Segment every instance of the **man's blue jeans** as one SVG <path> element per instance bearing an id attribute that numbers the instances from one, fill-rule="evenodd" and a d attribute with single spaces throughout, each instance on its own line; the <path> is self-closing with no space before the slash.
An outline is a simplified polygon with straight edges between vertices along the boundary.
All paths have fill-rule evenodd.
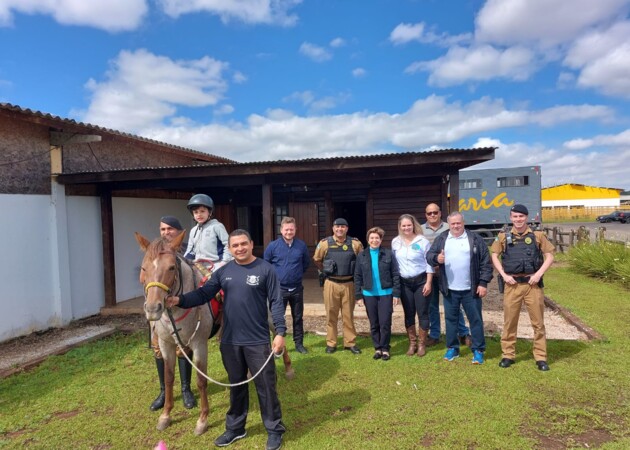
<path id="1" fill-rule="evenodd" d="M 444 305 L 446 321 L 446 346 L 449 348 L 454 348 L 459 350 L 460 343 L 457 335 L 458 315 L 461 314 L 461 308 L 463 308 L 469 321 L 472 341 L 472 350 L 485 351 L 485 340 L 482 313 L 482 302 L 481 298 L 473 295 L 470 290 L 462 291 L 449 290 L 447 295 L 444 298 Z"/>
<path id="2" fill-rule="evenodd" d="M 440 296 L 438 276 L 434 275 L 432 285 L 432 291 L 429 297 L 429 320 L 430 324 L 429 333 L 429 337 L 436 340 L 440 339 L 441 330 L 439 306 L 439 296 Z M 470 334 L 469 330 L 465 323 L 464 316 L 460 309 L 457 331 L 457 335 L 461 337 L 466 336 Z"/>

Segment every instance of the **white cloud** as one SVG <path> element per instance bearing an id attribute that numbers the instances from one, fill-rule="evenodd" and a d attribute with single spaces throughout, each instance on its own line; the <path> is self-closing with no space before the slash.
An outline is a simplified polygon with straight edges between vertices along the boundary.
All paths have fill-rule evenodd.
<path id="1" fill-rule="evenodd" d="M 579 138 L 567 141 L 563 145 L 567 148 L 575 150 L 580 150 L 596 146 L 617 147 L 626 147 L 630 148 L 630 128 L 617 134 L 598 135 L 587 139 Z"/>
<path id="2" fill-rule="evenodd" d="M 548 116 L 556 114 L 553 123 L 569 122 L 573 123 L 583 120 L 606 120 L 613 116 L 613 112 L 605 107 L 582 105 L 575 105 L 576 114 L 567 118 L 564 110 L 555 109 L 535 111 L 506 109 L 502 100 L 486 98 L 464 104 L 457 102 L 450 103 L 443 97 L 431 96 L 417 101 L 406 111 L 397 114 L 359 112 L 351 114 L 316 116 L 299 116 L 287 110 L 272 110 L 263 115 L 251 115 L 247 121 L 225 125 L 207 125 L 172 127 L 160 126 L 142 130 L 142 134 L 155 139 L 205 151 L 243 161 L 287 159 L 380 153 L 395 151 L 415 151 L 432 146 L 444 148 L 456 144 L 469 137 L 498 130 L 552 123 Z M 311 91 L 293 93 L 286 101 L 301 101 L 307 107 L 319 101 Z"/>
<path id="3" fill-rule="evenodd" d="M 305 42 L 300 45 L 299 52 L 312 60 L 316 62 L 324 62 L 332 59 L 332 54 L 326 48 L 307 42 Z"/>
<path id="4" fill-rule="evenodd" d="M 488 0 L 478 14 L 476 18 L 476 28 L 475 37 L 477 41 L 500 45 L 523 45 L 531 43 L 544 48 L 570 42 L 582 33 L 594 26 L 598 26 L 615 20 L 623 16 L 628 9 L 628 0 Z"/>
<path id="5" fill-rule="evenodd" d="M 87 26 L 105 30 L 111 32 L 127 31 L 136 29 L 141 23 L 148 10 L 147 0 L 118 0 L 98 1 L 76 0 L 0 0 L 0 26 L 8 26 L 12 24 L 14 13 L 51 15 L 58 23 L 65 25 Z"/>
<path id="6" fill-rule="evenodd" d="M 335 96 L 326 96 L 318 99 L 312 91 L 302 91 L 300 92 L 294 92 L 290 95 L 284 98 L 283 101 L 288 102 L 292 102 L 296 101 L 300 103 L 305 107 L 306 107 L 309 114 L 318 114 L 326 110 L 332 109 L 347 101 L 350 95 L 345 94 L 339 94 Z"/>
<path id="7" fill-rule="evenodd" d="M 389 39 L 394 45 L 400 45 L 415 41 L 420 43 L 433 44 L 446 47 L 467 43 L 472 39 L 472 34 L 468 33 L 453 36 L 446 33 L 442 33 L 438 34 L 430 30 L 426 30 L 426 24 L 422 22 L 414 24 L 402 23 L 396 26 L 390 34 Z"/>
<path id="8" fill-rule="evenodd" d="M 302 0 L 157 0 L 167 15 L 176 18 L 184 14 L 204 12 L 219 16 L 222 22 L 227 23 L 234 20 L 250 24 L 268 24 L 284 26 L 294 26 L 298 21 L 298 16 L 289 11 L 300 4 Z"/>
<path id="9" fill-rule="evenodd" d="M 235 71 L 232 77 L 232 81 L 237 84 L 241 84 L 247 81 L 247 76 L 243 74 L 243 73 L 239 71 Z"/>
<path id="10" fill-rule="evenodd" d="M 606 148 L 596 151 L 587 152 L 571 151 L 546 146 L 542 144 L 527 144 L 519 142 L 509 143 L 504 143 L 499 140 L 490 138 L 481 138 L 473 145 L 477 147 L 498 146 L 494 160 L 475 166 L 474 169 L 541 165 L 543 187 L 566 183 L 575 183 L 607 187 L 628 188 L 627 168 L 619 161 L 630 160 L 630 145 L 619 151 L 612 151 Z M 606 173 L 605 182 L 602 186 L 602 173 Z"/>
<path id="11" fill-rule="evenodd" d="M 415 73 L 421 71 L 430 71 L 429 81 L 430 85 L 445 86 L 460 84 L 470 80 L 477 81 L 486 81 L 496 78 L 501 78 L 518 81 L 527 80 L 536 69 L 537 64 L 535 54 L 529 49 L 522 47 L 512 47 L 502 51 L 488 45 L 477 47 L 468 48 L 458 47 L 453 47 L 443 56 L 432 61 L 424 61 L 412 63 L 405 69 L 405 73 Z"/>
<path id="12" fill-rule="evenodd" d="M 422 37 L 425 25 L 424 23 L 409 24 L 405 23 L 401 23 L 395 27 L 390 34 L 389 39 L 394 45 L 399 45 L 407 43 L 413 41 L 420 41 L 421 37 Z"/>
<path id="13" fill-rule="evenodd" d="M 353 77 L 358 78 L 362 78 L 366 76 L 367 76 L 367 71 L 363 68 L 360 67 L 353 69 L 352 72 Z"/>
<path id="14" fill-rule="evenodd" d="M 558 76 L 556 85 L 559 89 L 563 89 L 573 87 L 575 83 L 576 78 L 575 74 L 568 72 L 561 72 Z"/>
<path id="15" fill-rule="evenodd" d="M 226 115 L 232 114 L 235 110 L 233 106 L 228 104 L 224 104 L 213 110 L 213 114 L 217 116 Z"/>
<path id="16" fill-rule="evenodd" d="M 134 52 L 128 51 L 121 51 L 117 58 L 111 62 L 111 67 L 106 76 L 106 80 L 101 82 L 90 80 L 85 86 L 92 92 L 91 104 L 82 119 L 88 122 L 126 131 L 137 130 L 160 123 L 166 118 L 175 114 L 177 105 L 196 107 L 218 104 L 227 88 L 227 84 L 223 77 L 229 65 L 206 56 L 197 60 L 175 61 L 163 56 L 157 56 L 143 49 Z"/>
<path id="17" fill-rule="evenodd" d="M 616 23 L 608 29 L 593 31 L 584 35 L 574 43 L 568 52 L 564 62 L 569 67 L 581 70 L 577 79 L 577 86 L 585 88 L 592 88 L 608 95 L 630 98 L 630 45 L 630 22 L 625 21 Z"/>
<path id="18" fill-rule="evenodd" d="M 528 80 L 533 74 L 550 61 L 562 61 L 567 66 L 579 72 L 573 81 L 569 72 L 564 72 L 557 82 L 557 88 L 579 87 L 595 89 L 608 95 L 620 95 L 630 98 L 630 78 L 626 76 L 630 69 L 630 26 L 624 21 L 630 9 L 630 0 L 487 0 L 476 16 L 474 38 L 470 47 L 459 43 L 454 45 L 452 39 L 460 38 L 432 33 L 424 23 L 398 25 L 390 35 L 390 40 L 396 44 L 414 41 L 429 43 L 446 42 L 450 47 L 446 54 L 431 61 L 417 61 L 407 66 L 406 73 L 425 71 L 430 73 L 429 81 L 435 86 L 447 86 L 472 82 L 486 82 L 498 78 L 516 81 Z"/>
<path id="19" fill-rule="evenodd" d="M 334 48 L 337 48 L 342 47 L 346 45 L 346 41 L 342 38 L 338 37 L 331 41 L 329 45 Z"/>

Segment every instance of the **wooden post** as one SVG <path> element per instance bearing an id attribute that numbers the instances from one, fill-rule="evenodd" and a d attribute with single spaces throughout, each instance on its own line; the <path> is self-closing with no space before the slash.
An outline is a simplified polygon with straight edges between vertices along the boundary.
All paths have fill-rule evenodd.
<path id="1" fill-rule="evenodd" d="M 101 213 L 102 243 L 103 255 L 105 307 L 113 307 L 117 304 L 116 291 L 115 261 L 114 242 L 113 217 L 112 202 L 112 194 L 110 188 L 108 187 L 102 189 L 100 193 Z"/>
<path id="2" fill-rule="evenodd" d="M 373 226 L 374 228 L 374 223 L 373 219 L 374 213 L 373 208 L 374 210 L 373 192 L 372 188 L 368 192 L 366 202 L 366 229 L 370 230 Z"/>
<path id="3" fill-rule="evenodd" d="M 262 196 L 263 242 L 265 248 L 274 238 L 273 202 L 272 184 L 266 183 L 262 185 Z"/>

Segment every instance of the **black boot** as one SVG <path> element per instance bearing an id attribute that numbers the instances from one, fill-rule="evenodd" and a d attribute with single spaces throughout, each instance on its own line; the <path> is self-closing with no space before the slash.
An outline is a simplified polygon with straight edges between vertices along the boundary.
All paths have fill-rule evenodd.
<path id="1" fill-rule="evenodd" d="M 160 392 L 156 399 L 152 403 L 150 406 L 150 410 L 153 411 L 163 408 L 165 401 L 165 395 L 164 372 L 164 360 L 160 358 L 160 359 L 155 358 L 156 363 L 160 386 Z"/>
<path id="2" fill-rule="evenodd" d="M 178 357 L 178 363 L 180 374 L 181 385 L 182 395 L 182 400 L 185 408 L 190 409 L 196 406 L 196 399 L 191 391 L 190 387 L 192 372 L 192 367 L 190 363 L 183 357 Z"/>

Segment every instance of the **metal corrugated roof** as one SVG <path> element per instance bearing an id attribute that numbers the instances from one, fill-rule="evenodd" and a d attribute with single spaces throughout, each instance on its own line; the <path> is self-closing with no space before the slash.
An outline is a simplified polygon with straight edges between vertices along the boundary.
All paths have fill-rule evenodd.
<path id="1" fill-rule="evenodd" d="M 178 169 L 183 169 L 203 167 L 244 167 L 262 165 L 270 166 L 287 165 L 297 165 L 321 162 L 328 162 L 332 163 L 348 161 L 357 162 L 361 161 L 370 162 L 393 157 L 413 157 L 431 154 L 443 154 L 461 152 L 472 152 L 476 150 L 482 151 L 487 150 L 494 150 L 497 148 L 491 147 L 483 147 L 485 148 L 465 149 L 444 149 L 419 152 L 413 152 L 391 153 L 371 155 L 359 155 L 319 158 L 309 158 L 289 160 L 256 161 L 246 162 L 238 162 L 234 161 L 221 163 L 207 163 L 190 165 L 168 166 L 154 166 L 112 169 L 101 171 L 92 171 L 72 172 L 76 174 L 83 174 L 113 172 L 123 172 L 147 170 Z"/>
<path id="2" fill-rule="evenodd" d="M 177 152 L 186 154 L 192 157 L 200 158 L 209 162 L 210 159 L 219 159 L 231 164 L 233 160 L 223 157 L 183 147 L 166 143 L 151 139 L 92 124 L 82 122 L 78 122 L 72 119 L 64 118 L 47 113 L 22 107 L 8 103 L 0 103 L 0 110 L 3 110 L 15 113 L 28 117 L 47 120 L 70 126 L 83 128 L 87 130 L 92 130 L 118 136 L 143 142 L 177 151 Z"/>

